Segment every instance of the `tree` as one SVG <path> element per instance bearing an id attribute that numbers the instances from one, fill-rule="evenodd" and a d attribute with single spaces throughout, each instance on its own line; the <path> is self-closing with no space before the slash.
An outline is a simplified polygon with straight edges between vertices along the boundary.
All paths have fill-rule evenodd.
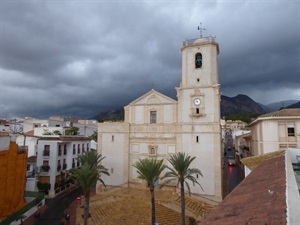
<path id="1" fill-rule="evenodd" d="M 69 129 L 65 130 L 65 135 L 79 135 L 79 128 L 77 127 L 72 127 Z"/>
<path id="2" fill-rule="evenodd" d="M 103 157 L 96 152 L 98 151 L 91 150 L 83 153 L 84 154 L 78 155 L 77 159 L 83 166 L 83 164 L 87 164 L 93 167 L 96 166 L 100 166 L 99 170 L 105 168 L 99 163 L 105 158 Z"/>
<path id="3" fill-rule="evenodd" d="M 165 168 L 165 165 L 163 165 L 163 160 L 152 159 L 144 158 L 146 159 L 141 159 L 133 165 L 137 170 L 138 176 L 139 179 L 144 180 L 146 181 L 150 190 L 151 202 L 151 217 L 152 219 L 151 224 L 154 225 L 156 219 L 155 216 L 155 199 L 154 190 L 155 186 L 157 183 L 162 172 Z"/>
<path id="4" fill-rule="evenodd" d="M 58 130 L 54 130 L 53 133 L 55 135 L 62 135 L 60 131 Z"/>
<path id="5" fill-rule="evenodd" d="M 98 135 L 97 131 L 94 131 L 92 135 L 89 137 L 93 139 L 91 140 L 95 140 L 93 141 L 97 142 Z"/>
<path id="6" fill-rule="evenodd" d="M 193 175 L 198 175 L 202 176 L 202 174 L 200 170 L 195 168 L 189 168 L 195 157 L 192 157 L 187 154 L 180 152 L 178 154 L 172 155 L 168 161 L 169 161 L 173 168 L 167 166 L 167 169 L 170 169 L 166 173 L 162 179 L 168 178 L 170 178 L 165 181 L 165 184 L 169 183 L 174 180 L 177 180 L 177 187 L 178 187 L 180 183 L 181 201 L 181 225 L 185 225 L 185 184 L 187 188 L 190 195 L 190 187 L 188 181 L 192 181 L 193 185 L 197 184 L 201 187 L 202 191 L 203 189 L 201 185 Z"/>
<path id="7" fill-rule="evenodd" d="M 70 172 L 70 179 L 74 179 L 77 184 L 81 187 L 84 197 L 84 217 L 83 215 L 84 221 L 84 225 L 87 225 L 87 220 L 89 216 L 89 206 L 91 189 L 98 179 L 106 188 L 105 182 L 101 179 L 101 175 L 104 174 L 109 176 L 110 175 L 108 171 L 104 166 L 100 164 L 101 162 L 104 158 L 96 152 L 90 151 L 91 152 L 86 152 L 79 156 L 78 159 L 82 164 L 82 166 L 77 168 L 72 169 Z"/>

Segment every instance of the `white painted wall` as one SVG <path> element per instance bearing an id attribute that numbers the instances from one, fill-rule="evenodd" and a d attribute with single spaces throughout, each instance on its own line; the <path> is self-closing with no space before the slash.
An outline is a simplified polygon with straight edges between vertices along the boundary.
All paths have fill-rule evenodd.
<path id="1" fill-rule="evenodd" d="M 10 137 L 8 136 L 3 136 L 5 137 L 0 136 L 0 151 L 3 150 L 8 150 L 10 145 Z"/>
<path id="2" fill-rule="evenodd" d="M 300 156 L 300 149 L 288 149 L 286 152 L 285 156 L 286 160 L 286 176 L 287 180 L 286 182 L 287 186 L 286 193 L 287 215 L 287 224 L 292 225 L 298 225 L 300 220 L 300 201 L 299 188 L 296 181 L 294 172 L 292 167 L 292 163 L 294 163 L 298 162 L 296 158 L 297 154 L 298 155 Z"/>

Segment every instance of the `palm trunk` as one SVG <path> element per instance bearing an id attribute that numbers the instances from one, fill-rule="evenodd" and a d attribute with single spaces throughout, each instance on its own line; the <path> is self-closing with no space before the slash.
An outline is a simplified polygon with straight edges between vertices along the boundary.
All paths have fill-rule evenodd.
<path id="1" fill-rule="evenodd" d="M 152 188 L 150 188 L 151 199 L 152 211 L 151 210 L 152 221 L 151 225 L 154 225 L 155 223 L 156 218 L 155 217 L 155 202 L 154 189 Z"/>
<path id="2" fill-rule="evenodd" d="M 89 205 L 90 195 L 90 191 L 89 191 L 83 196 L 85 197 L 84 204 L 84 225 L 87 225 L 87 221 L 89 217 Z"/>
<path id="3" fill-rule="evenodd" d="M 181 225 L 185 225 L 185 203 L 184 188 L 184 182 L 180 182 L 181 186 Z"/>

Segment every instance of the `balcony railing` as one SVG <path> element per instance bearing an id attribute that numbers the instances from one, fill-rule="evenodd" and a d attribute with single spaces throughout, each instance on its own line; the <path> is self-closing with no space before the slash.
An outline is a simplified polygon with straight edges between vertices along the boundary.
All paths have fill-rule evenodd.
<path id="1" fill-rule="evenodd" d="M 61 165 L 57 166 L 57 168 L 58 173 L 61 169 Z"/>
<path id="2" fill-rule="evenodd" d="M 63 170 L 65 170 L 67 168 L 67 164 L 63 164 Z"/>
<path id="3" fill-rule="evenodd" d="M 43 165 L 42 167 L 41 165 L 42 172 L 48 172 L 50 170 L 50 166 L 48 165 Z"/>
<path id="4" fill-rule="evenodd" d="M 43 152 L 43 156 L 50 156 L 50 151 L 48 151 L 44 150 Z"/>
<path id="5" fill-rule="evenodd" d="M 196 39 L 188 39 L 183 42 L 183 46 L 186 46 L 193 45 L 195 41 L 199 39 L 200 38 L 194 38 Z M 216 41 L 216 37 L 210 36 L 206 37 L 200 37 L 203 39 L 205 39 L 210 42 L 214 42 Z"/>

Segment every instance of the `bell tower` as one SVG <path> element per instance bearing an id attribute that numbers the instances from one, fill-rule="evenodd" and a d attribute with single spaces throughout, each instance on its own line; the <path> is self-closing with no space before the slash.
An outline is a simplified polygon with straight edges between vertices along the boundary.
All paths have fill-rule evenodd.
<path id="1" fill-rule="evenodd" d="M 182 53 L 182 79 L 180 87 L 176 88 L 178 100 L 178 128 L 182 132 L 178 132 L 177 143 L 177 151 L 185 152 L 192 156 L 196 157 L 192 166 L 201 170 L 204 176 L 198 178 L 199 182 L 202 186 L 204 190 L 196 186 L 190 185 L 192 193 L 204 195 L 218 201 L 222 201 L 221 160 L 221 142 L 220 109 L 220 87 L 218 75 L 218 62 L 219 46 L 214 36 L 209 37 L 201 37 L 197 39 L 188 40 L 184 41 L 181 49 Z"/>

